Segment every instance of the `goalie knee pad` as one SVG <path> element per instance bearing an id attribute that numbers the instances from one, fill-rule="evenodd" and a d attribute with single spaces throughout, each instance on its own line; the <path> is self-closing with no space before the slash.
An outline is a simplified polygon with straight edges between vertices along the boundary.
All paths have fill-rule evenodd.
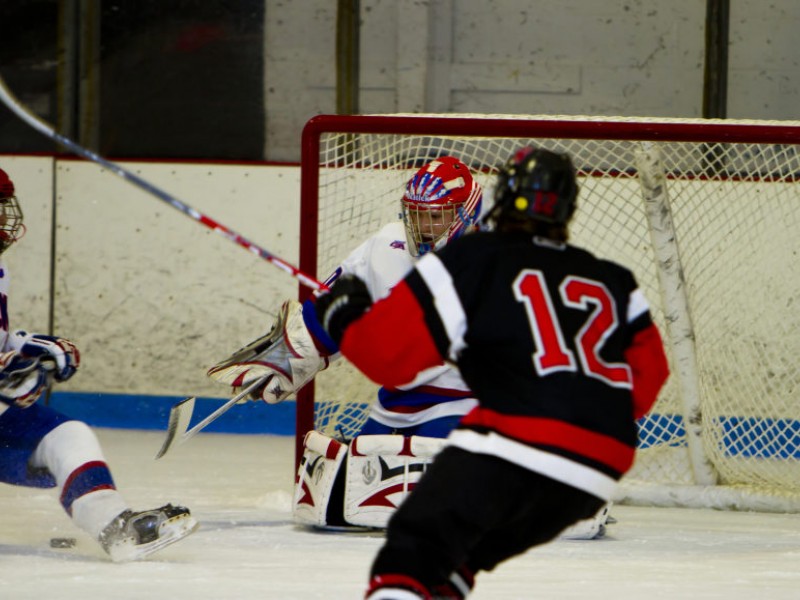
<path id="1" fill-rule="evenodd" d="M 309 431 L 304 440 L 304 451 L 298 471 L 292 506 L 294 519 L 300 523 L 317 526 L 333 525 L 328 516 L 329 506 L 338 474 L 347 453 L 347 445 L 315 431 Z"/>
<path id="2" fill-rule="evenodd" d="M 398 435 L 365 435 L 354 438 L 349 446 L 317 432 L 309 432 L 304 442 L 305 448 L 297 478 L 293 504 L 293 514 L 296 522 L 321 527 L 349 527 L 384 528 L 391 516 L 415 485 L 435 454 L 439 451 L 444 443 L 443 439 L 416 436 L 406 437 Z"/>
<path id="3" fill-rule="evenodd" d="M 442 447 L 444 439 L 415 436 L 406 437 L 398 435 L 366 435 L 357 437 L 352 441 L 347 457 L 344 493 L 344 519 L 349 524 L 368 527 L 384 528 L 393 513 L 414 487 L 433 457 Z"/>

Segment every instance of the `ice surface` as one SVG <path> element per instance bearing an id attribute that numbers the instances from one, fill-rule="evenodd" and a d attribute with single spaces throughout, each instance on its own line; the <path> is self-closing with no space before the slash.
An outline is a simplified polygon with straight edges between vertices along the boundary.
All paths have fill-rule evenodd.
<path id="1" fill-rule="evenodd" d="M 380 534 L 317 533 L 293 526 L 290 517 L 290 498 L 293 475 L 293 441 L 287 437 L 200 434 L 159 461 L 152 460 L 163 441 L 164 432 L 99 429 L 99 434 L 118 486 L 135 509 L 151 508 L 169 501 L 188 505 L 202 524 L 198 533 L 140 563 L 113 564 L 90 538 L 75 528 L 58 505 L 55 492 L 0 485 L 0 597 L 4 600 L 182 599 L 293 600 L 362 598 L 371 561 L 381 542 Z M 531 551 L 478 578 L 472 600 L 577 599 L 649 600 L 658 598 L 767 600 L 800 598 L 800 515 L 763 514 L 690 509 L 615 506 L 611 513 L 619 522 L 610 527 L 608 539 L 596 541 L 558 541 Z M 54 537 L 74 537 L 79 541 L 73 549 L 50 549 L 49 540 Z"/>

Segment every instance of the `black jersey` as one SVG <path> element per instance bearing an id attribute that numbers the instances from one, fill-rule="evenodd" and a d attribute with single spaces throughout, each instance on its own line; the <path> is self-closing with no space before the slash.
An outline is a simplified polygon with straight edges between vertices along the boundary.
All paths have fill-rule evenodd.
<path id="1" fill-rule="evenodd" d="M 472 451 L 495 455 L 608 499 L 618 479 L 631 467 L 637 436 L 635 418 L 649 410 L 668 373 L 660 337 L 651 320 L 648 305 L 630 270 L 569 244 L 557 244 L 524 234 L 477 233 L 457 239 L 435 255 L 426 255 L 400 285 L 346 332 L 341 351 L 370 377 L 386 385 L 408 382 L 418 370 L 444 358 L 455 362 L 480 403 L 450 436 L 449 443 Z"/>

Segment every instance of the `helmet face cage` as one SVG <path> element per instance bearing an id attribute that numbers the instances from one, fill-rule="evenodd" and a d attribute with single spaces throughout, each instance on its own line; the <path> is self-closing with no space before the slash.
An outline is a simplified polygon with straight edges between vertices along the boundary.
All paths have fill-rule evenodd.
<path id="1" fill-rule="evenodd" d="M 409 253 L 416 258 L 430 251 L 439 249 L 474 226 L 480 213 L 482 194 L 481 187 L 473 179 L 467 165 L 452 157 L 443 157 L 433 161 L 419 170 L 408 183 L 401 202 L 402 216 L 406 231 Z"/>
<path id="2" fill-rule="evenodd" d="M 6 250 L 16 241 L 21 237 L 24 232 L 23 217 L 22 211 L 16 196 L 8 196 L 0 198 L 0 255 Z"/>
<path id="3" fill-rule="evenodd" d="M 21 208 L 16 198 L 14 185 L 6 172 L 0 169 L 0 255 L 24 233 L 23 216 Z"/>
<path id="4" fill-rule="evenodd" d="M 455 206 L 445 207 L 426 207 L 404 202 L 403 215 L 410 251 L 413 256 L 420 256 L 430 251 L 444 246 L 454 236 L 460 231 L 457 220 L 457 212 Z"/>
<path id="5" fill-rule="evenodd" d="M 568 155 L 527 147 L 517 152 L 499 173 L 495 196 L 495 204 L 491 217 L 495 222 L 499 219 L 508 218 L 516 220 L 534 220 L 561 225 L 567 224 L 575 210 L 578 187 L 576 181 L 576 171 Z"/>

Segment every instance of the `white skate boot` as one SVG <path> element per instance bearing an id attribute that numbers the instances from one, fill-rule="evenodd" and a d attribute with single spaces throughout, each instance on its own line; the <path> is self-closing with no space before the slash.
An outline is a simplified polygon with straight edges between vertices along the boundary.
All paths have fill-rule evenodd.
<path id="1" fill-rule="evenodd" d="M 198 524 L 187 508 L 168 504 L 160 508 L 138 512 L 127 510 L 118 515 L 100 534 L 98 541 L 114 562 L 127 562 L 141 559 L 189 535 L 197 529 Z"/>

